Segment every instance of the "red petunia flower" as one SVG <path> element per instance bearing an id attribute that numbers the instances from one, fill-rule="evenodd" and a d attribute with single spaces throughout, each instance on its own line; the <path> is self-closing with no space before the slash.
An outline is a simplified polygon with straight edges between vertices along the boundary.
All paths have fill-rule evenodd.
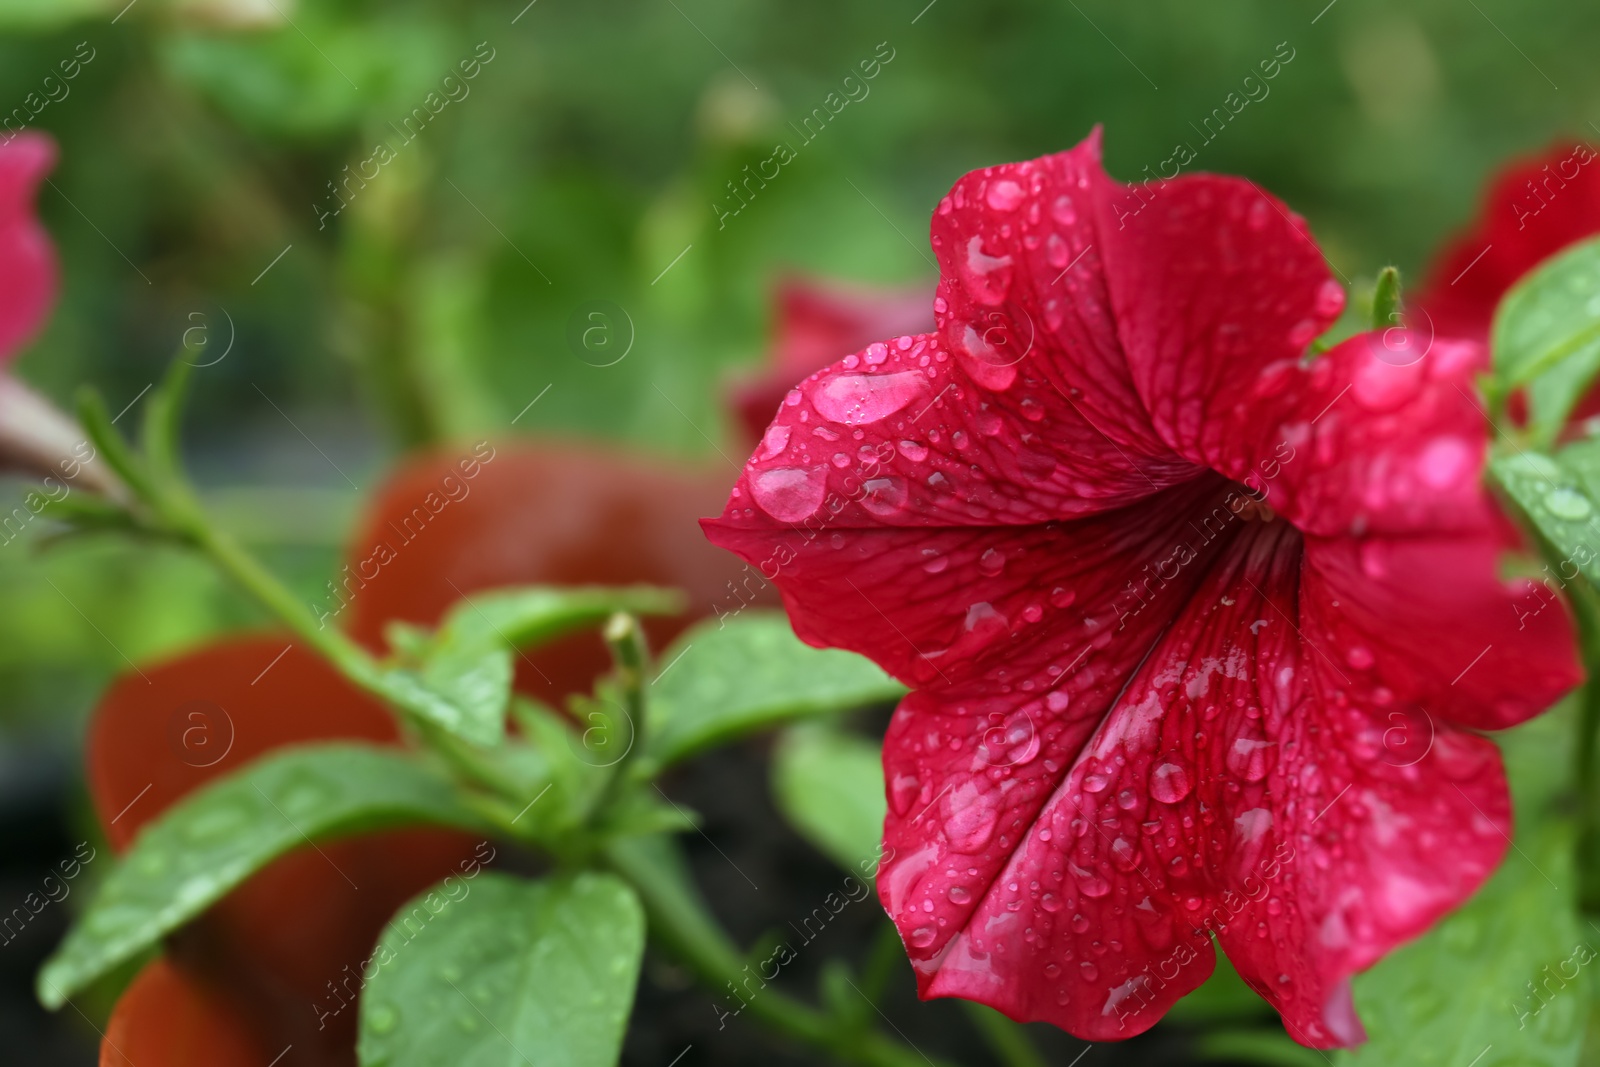
<path id="1" fill-rule="evenodd" d="M 1126 187 L 1103 174 L 1097 134 L 1070 152 L 967 174 L 936 208 L 931 239 L 941 266 L 936 332 L 870 345 L 794 388 L 707 535 L 775 577 L 801 638 L 866 654 L 913 688 L 894 715 L 883 748 L 889 806 L 879 896 L 900 930 L 925 997 L 962 996 L 1096 1040 L 1135 1036 L 1213 971 L 1213 938 L 1303 1045 L 1336 1046 L 1362 1040 L 1347 979 L 1465 900 L 1507 849 L 1510 805 L 1497 748 L 1473 730 L 1509 726 L 1538 712 L 1579 678 L 1564 610 L 1495 577 L 1498 535 L 1480 477 L 1487 439 L 1473 393 L 1477 346 L 1395 333 L 1357 337 L 1308 362 L 1304 352 L 1345 303 L 1304 223 L 1247 180 L 1207 175 Z"/>
<path id="2" fill-rule="evenodd" d="M 920 287 L 881 289 L 790 277 L 779 283 L 775 295 L 774 339 L 768 368 L 736 382 L 730 391 L 730 405 L 750 440 L 758 440 L 793 383 L 882 337 L 922 330 L 932 326 L 927 292 Z"/>
<path id="3" fill-rule="evenodd" d="M 55 300 L 58 287 L 58 271 L 55 253 L 48 235 L 36 217 L 34 203 L 38 186 L 55 162 L 55 144 L 45 135 L 23 132 L 0 144 L 0 364 L 8 362 L 41 328 Z"/>

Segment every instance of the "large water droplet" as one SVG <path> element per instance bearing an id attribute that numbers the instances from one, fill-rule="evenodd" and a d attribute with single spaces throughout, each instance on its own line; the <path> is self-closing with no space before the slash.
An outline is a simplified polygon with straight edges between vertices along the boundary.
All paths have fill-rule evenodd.
<path id="1" fill-rule="evenodd" d="M 1558 518 L 1570 521 L 1581 521 L 1589 517 L 1593 510 L 1592 505 L 1584 496 L 1568 488 L 1560 487 L 1545 494 L 1543 500 L 1544 508 Z"/>
<path id="2" fill-rule="evenodd" d="M 989 207 L 996 211 L 1009 212 L 1015 210 L 1023 201 L 1026 195 L 1025 191 L 1017 182 L 1007 179 L 1002 179 L 991 184 L 986 191 L 986 201 Z"/>
<path id="3" fill-rule="evenodd" d="M 999 815 L 998 808 L 988 794 L 968 787 L 958 791 L 962 795 L 955 797 L 954 810 L 944 822 L 944 833 L 952 849 L 959 852 L 974 853 L 982 850 L 992 837 Z"/>
<path id="4" fill-rule="evenodd" d="M 822 502 L 825 492 L 825 481 L 821 471 L 796 468 L 773 468 L 757 472 L 751 479 L 751 491 L 757 505 L 779 522 L 797 522 L 814 514 Z"/>
<path id="5" fill-rule="evenodd" d="M 927 378 L 916 371 L 904 371 L 896 373 L 875 375 L 864 374 L 842 375 L 827 380 L 814 391 L 812 399 L 817 411 L 829 420 L 850 425 L 860 425 L 876 422 L 903 409 L 927 390 Z"/>
<path id="6" fill-rule="evenodd" d="M 776 424 L 769 427 L 763 436 L 761 449 L 758 459 L 765 460 L 771 459 L 781 453 L 787 445 L 791 434 L 790 426 Z"/>
<path id="7" fill-rule="evenodd" d="M 1193 786 L 1183 766 L 1169 762 L 1157 766 L 1151 771 L 1150 784 L 1151 795 L 1158 801 L 1168 804 L 1176 804 L 1189 795 Z"/>
<path id="8" fill-rule="evenodd" d="M 977 303 L 993 307 L 1004 301 L 1009 285 L 1012 259 L 1009 255 L 993 256 L 983 251 L 983 235 L 973 235 L 968 242 L 965 256 L 960 265 L 960 273 L 966 289 Z"/>
<path id="9" fill-rule="evenodd" d="M 862 485 L 863 493 L 860 504 L 868 511 L 881 517 L 888 517 L 902 512 L 907 500 L 907 489 L 905 481 L 899 477 L 887 476 L 865 481 Z"/>
<path id="10" fill-rule="evenodd" d="M 1227 756 L 1227 765 L 1230 771 L 1251 782 L 1258 781 L 1266 776 L 1275 742 L 1238 738 L 1234 742 Z"/>

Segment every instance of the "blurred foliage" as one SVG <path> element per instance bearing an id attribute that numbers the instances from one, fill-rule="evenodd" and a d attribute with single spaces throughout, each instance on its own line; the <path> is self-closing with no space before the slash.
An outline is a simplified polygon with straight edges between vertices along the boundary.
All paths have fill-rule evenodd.
<path id="1" fill-rule="evenodd" d="M 1065 148 L 1103 122 L 1109 170 L 1133 179 L 1187 141 L 1199 150 L 1194 167 L 1246 174 L 1305 213 L 1341 274 L 1360 280 L 1391 261 L 1414 275 L 1439 238 L 1470 215 L 1482 178 L 1509 155 L 1597 130 L 1600 78 L 1584 44 L 1600 35 L 1600 9 L 1548 0 L 1480 0 L 1147 3 L 923 0 L 786 5 L 709 0 L 509 0 L 503 3 L 234 0 L 0 0 L 0 108 L 52 97 L 32 123 L 58 138 L 62 158 L 39 204 L 64 260 L 64 297 L 52 324 L 17 369 L 62 402 L 85 383 L 102 390 L 113 412 L 134 400 L 180 347 L 218 361 L 197 376 L 189 445 L 198 472 L 307 591 L 321 586 L 351 513 L 400 448 L 422 441 L 498 432 L 608 437 L 715 464 L 738 451 L 719 405 L 727 372 L 761 358 L 773 278 L 792 269 L 878 282 L 932 281 L 925 226 L 934 202 L 965 169 Z M 0 717 L 72 728 L 111 672 L 255 617 L 200 566 L 167 553 L 105 543 L 65 547 L 40 560 L 35 531 L 0 547 Z M 792 129 L 884 43 L 894 52 L 866 90 L 808 143 Z M 1211 142 L 1196 129 L 1284 41 L 1294 58 Z M 715 204 L 781 140 L 798 156 L 720 228 Z M 600 301 L 621 361 L 607 367 L 578 341 Z M 366 168 L 340 213 L 331 187 Z M 9 482 L 0 493 L 8 511 L 25 489 Z M 458 64 L 493 54 L 468 80 Z M 93 53 L 67 81 L 61 63 Z"/>

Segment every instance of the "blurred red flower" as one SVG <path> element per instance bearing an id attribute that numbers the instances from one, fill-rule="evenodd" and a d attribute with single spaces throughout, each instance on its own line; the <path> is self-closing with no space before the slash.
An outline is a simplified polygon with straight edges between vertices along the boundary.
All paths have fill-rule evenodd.
<path id="1" fill-rule="evenodd" d="M 0 365 L 9 362 L 19 349 L 39 331 L 55 301 L 58 288 L 57 260 L 50 238 L 35 215 L 36 190 L 55 162 L 56 151 L 52 140 L 41 134 L 23 131 L 0 144 Z"/>
<path id="2" fill-rule="evenodd" d="M 793 276 L 780 281 L 774 295 L 774 339 L 766 367 L 735 382 L 730 391 L 730 403 L 749 441 L 759 440 L 785 396 L 801 379 L 882 337 L 919 332 L 932 327 L 929 291 L 923 287 L 879 288 Z"/>
<path id="3" fill-rule="evenodd" d="M 1501 538 L 1480 478 L 1487 438 L 1472 393 L 1478 346 L 1397 331 L 1355 337 L 1309 363 L 1304 354 L 1345 302 L 1304 222 L 1247 180 L 1207 175 L 1126 187 L 1103 174 L 1097 135 L 1070 152 L 967 174 L 937 206 L 930 237 L 941 266 L 935 332 L 868 345 L 790 391 L 708 535 L 774 578 L 801 638 L 866 654 L 913 688 L 893 717 L 883 751 L 889 803 L 879 895 L 901 932 L 925 996 L 962 996 L 1096 1040 L 1134 1036 L 1212 972 L 1212 935 L 1301 1044 L 1334 1047 L 1362 1039 L 1347 979 L 1460 904 L 1492 871 L 1508 845 L 1509 802 L 1497 748 L 1474 730 L 1509 726 L 1538 712 L 1579 678 L 1564 611 L 1517 610 L 1530 584 L 1495 577 Z"/>
<path id="4" fill-rule="evenodd" d="M 1498 172 L 1485 192 L 1479 215 L 1468 228 L 1448 241 L 1436 256 L 1415 299 L 1441 335 L 1487 341 L 1497 303 L 1509 288 L 1535 265 L 1580 239 L 1600 233 L 1600 166 L 1595 165 L 1596 151 L 1583 143 L 1559 143 L 1540 154 L 1515 161 Z"/>

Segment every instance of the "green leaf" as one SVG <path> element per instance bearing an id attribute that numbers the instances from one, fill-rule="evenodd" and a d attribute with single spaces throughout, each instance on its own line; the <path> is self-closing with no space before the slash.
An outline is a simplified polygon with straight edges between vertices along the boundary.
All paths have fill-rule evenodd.
<path id="1" fill-rule="evenodd" d="M 1590 239 L 1548 259 L 1514 286 L 1497 308 L 1491 335 L 1496 394 L 1503 397 L 1522 385 L 1528 389 L 1530 435 L 1537 444 L 1547 445 L 1555 439 L 1579 398 L 1586 392 L 1600 366 L 1600 239 Z"/>
<path id="2" fill-rule="evenodd" d="M 777 808 L 797 831 L 822 853 L 851 872 L 878 857 L 887 806 L 879 745 L 818 723 L 800 725 L 786 731 L 773 752 L 772 787 Z"/>
<path id="3" fill-rule="evenodd" d="M 1366 1046 L 1339 1054 L 1340 1065 L 1465 1065 L 1481 1057 L 1479 1067 L 1528 1064 L 1563 1067 L 1578 1063 L 1593 978 L 1584 964 L 1594 961 L 1600 933 L 1579 918 L 1573 905 L 1573 826 L 1557 816 L 1549 780 L 1559 780 L 1568 759 L 1549 760 L 1554 740 L 1557 757 L 1562 755 L 1558 722 L 1536 721 L 1500 736 L 1513 786 L 1518 822 L 1515 844 L 1494 876 L 1475 897 L 1418 941 L 1395 952 L 1354 981 L 1355 1001 L 1370 1038 Z"/>
<path id="4" fill-rule="evenodd" d="M 387 670 L 377 682 L 392 700 L 469 742 L 491 747 L 502 741 L 517 649 L 538 645 L 582 628 L 596 626 L 614 613 L 669 614 L 682 609 L 682 598 L 678 593 L 649 586 L 628 587 L 510 588 L 466 595 L 452 607 L 430 640 L 422 640 L 414 629 L 402 632 L 407 664 Z"/>
<path id="5" fill-rule="evenodd" d="M 827 714 L 900 698 L 906 690 L 868 660 L 849 651 L 812 649 L 795 637 L 784 615 L 773 612 L 744 612 L 736 618 L 706 621 L 692 628 L 660 656 L 661 670 L 648 688 L 647 766 L 659 768 L 741 735 L 795 719 Z"/>
<path id="6" fill-rule="evenodd" d="M 584 873 L 572 878 L 533 882 L 488 871 L 452 890 L 448 882 L 406 904 L 386 928 L 366 969 L 372 971 L 360 998 L 359 1062 L 365 1067 L 432 1067 L 437 1064 L 514 1065 L 533 1063 L 578 1067 L 610 1067 L 617 1062 L 639 972 L 645 937 L 644 911 L 630 887 L 610 874 Z"/>
<path id="7" fill-rule="evenodd" d="M 1581 572 L 1593 583 L 1600 584 L 1600 555 L 1593 546 L 1600 543 L 1600 507 L 1596 506 L 1597 477 L 1600 473 L 1600 442 L 1585 442 L 1565 449 L 1556 456 L 1531 451 L 1493 456 L 1489 464 L 1489 474 L 1544 539 L 1563 559 L 1562 574 L 1549 576 L 1559 585 Z M 1547 601 L 1536 593 L 1528 595 L 1517 609 L 1520 614 L 1538 612 Z"/>
<path id="8" fill-rule="evenodd" d="M 332 744 L 291 750 L 257 761 L 185 798 L 144 829 L 37 978 L 38 996 L 52 1010 L 92 981 L 190 921 L 274 859 L 304 844 L 400 825 L 427 824 L 479 828 L 479 819 L 461 805 L 451 785 L 400 752 L 349 744 Z"/>

